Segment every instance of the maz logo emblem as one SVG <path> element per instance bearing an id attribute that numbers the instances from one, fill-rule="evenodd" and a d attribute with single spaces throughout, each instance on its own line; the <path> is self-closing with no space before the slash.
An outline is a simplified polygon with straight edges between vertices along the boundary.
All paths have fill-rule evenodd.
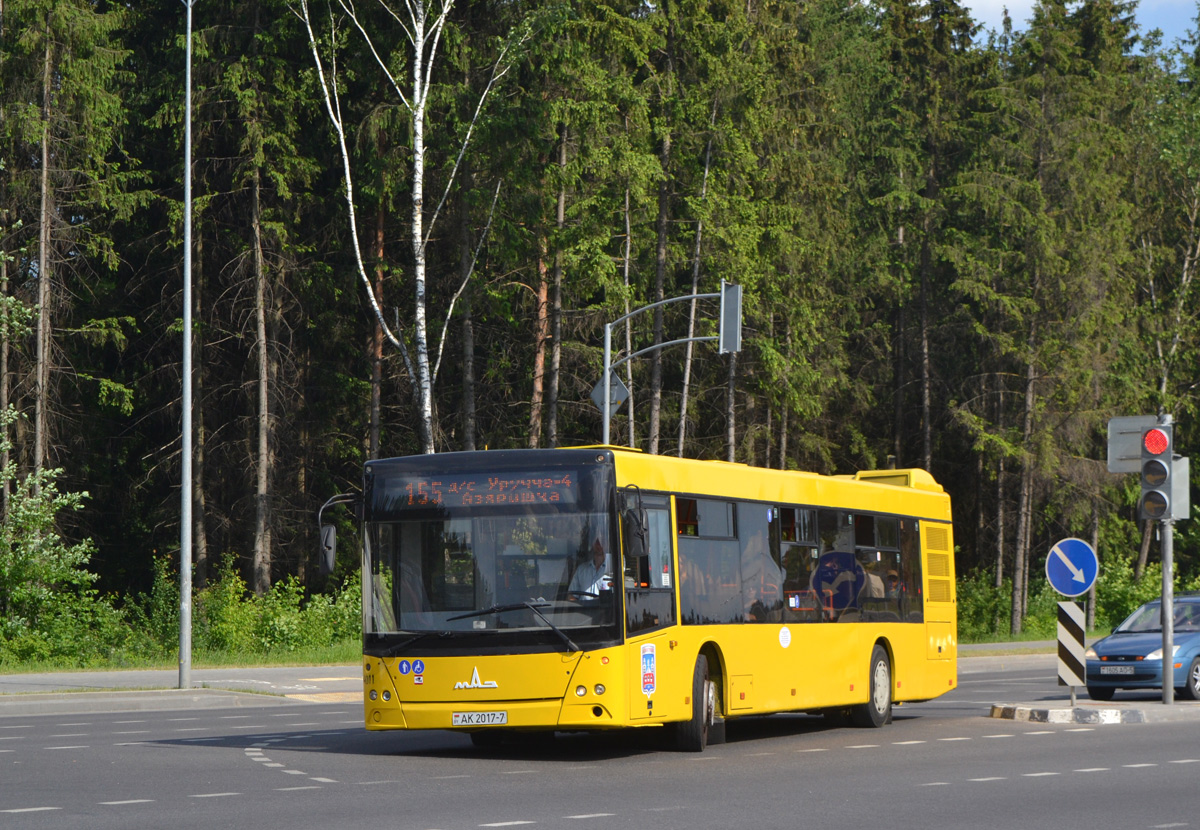
<path id="1" fill-rule="evenodd" d="M 492 680 L 482 682 L 480 679 L 477 666 L 473 670 L 472 679 L 468 682 L 464 682 L 460 681 L 455 684 L 454 689 L 475 689 L 498 688 L 497 682 Z"/>

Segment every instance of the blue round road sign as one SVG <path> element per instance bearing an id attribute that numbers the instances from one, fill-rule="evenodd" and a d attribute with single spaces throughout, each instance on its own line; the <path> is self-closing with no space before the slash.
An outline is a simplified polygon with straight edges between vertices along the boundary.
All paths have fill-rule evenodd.
<path id="1" fill-rule="evenodd" d="M 1075 597 L 1087 592 L 1097 579 L 1099 567 L 1096 552 L 1089 543 L 1077 538 L 1068 538 L 1060 541 L 1052 547 L 1046 561 L 1046 574 L 1052 588 L 1064 596 Z"/>

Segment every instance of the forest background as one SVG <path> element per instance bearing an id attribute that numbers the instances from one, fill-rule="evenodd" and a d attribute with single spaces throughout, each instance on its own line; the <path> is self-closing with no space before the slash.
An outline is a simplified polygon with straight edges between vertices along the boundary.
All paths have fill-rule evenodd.
<path id="1" fill-rule="evenodd" d="M 894 464 L 929 469 L 953 497 L 962 636 L 1053 634 L 1053 597 L 1039 575 L 1049 546 L 1066 535 L 1095 542 L 1103 573 L 1090 609 L 1102 627 L 1160 589 L 1155 534 L 1136 520 L 1137 478 L 1105 472 L 1106 424 L 1110 416 L 1173 413 L 1177 453 L 1195 448 L 1200 330 L 1195 275 L 1200 249 L 1200 69 L 1195 38 L 1170 44 L 1136 26 L 1130 1 L 1039 2 L 1026 29 L 984 35 L 956 2 L 716 0 L 353 3 L 349 0 L 196 0 L 193 65 L 194 545 L 198 645 L 277 652 L 356 636 L 357 563 L 347 537 L 333 579 L 317 573 L 316 509 L 331 495 L 357 488 L 364 459 L 417 452 L 596 443 L 602 425 L 588 394 L 600 376 L 603 325 L 638 306 L 735 282 L 744 287 L 744 349 L 728 357 L 707 346 L 665 349 L 621 369 L 633 396 L 613 421 L 613 440 L 649 451 L 833 474 Z M 184 16 L 174 0 L 0 0 L 0 413 L 0 663 L 137 659 L 173 651 L 176 633 L 181 434 Z M 684 336 L 713 334 L 715 308 L 684 302 L 644 316 L 616 336 L 625 352 Z M 1179 588 L 1200 587 L 1200 533 L 1186 520 L 1175 528 Z"/>

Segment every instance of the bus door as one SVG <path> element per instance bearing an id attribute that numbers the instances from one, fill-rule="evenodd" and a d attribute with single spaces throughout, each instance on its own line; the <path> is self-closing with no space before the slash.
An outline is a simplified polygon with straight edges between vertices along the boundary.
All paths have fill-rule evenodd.
<path id="1" fill-rule="evenodd" d="M 668 705 L 679 705 L 690 691 L 692 668 L 683 666 L 682 649 L 677 648 L 678 632 L 676 628 L 675 579 L 672 552 L 671 514 L 666 496 L 647 496 L 626 491 L 626 508 L 622 514 L 622 534 L 624 545 L 624 578 L 627 646 L 630 671 L 630 713 L 632 720 L 664 716 Z"/>

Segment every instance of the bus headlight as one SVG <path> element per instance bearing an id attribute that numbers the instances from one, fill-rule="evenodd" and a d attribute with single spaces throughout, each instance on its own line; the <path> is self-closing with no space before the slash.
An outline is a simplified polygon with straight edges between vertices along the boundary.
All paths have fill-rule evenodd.
<path id="1" fill-rule="evenodd" d="M 391 697 L 390 690 L 383 690 L 382 697 L 385 702 L 390 701 Z"/>
<path id="2" fill-rule="evenodd" d="M 607 688 L 602 684 L 597 683 L 594 688 L 594 693 L 599 696 L 604 694 Z"/>
<path id="3" fill-rule="evenodd" d="M 587 691 L 585 686 L 580 685 L 576 688 L 575 692 L 577 696 L 581 697 L 585 696 Z"/>
<path id="4" fill-rule="evenodd" d="M 378 696 L 376 690 L 373 689 L 369 691 L 368 697 L 372 701 L 376 701 Z"/>

